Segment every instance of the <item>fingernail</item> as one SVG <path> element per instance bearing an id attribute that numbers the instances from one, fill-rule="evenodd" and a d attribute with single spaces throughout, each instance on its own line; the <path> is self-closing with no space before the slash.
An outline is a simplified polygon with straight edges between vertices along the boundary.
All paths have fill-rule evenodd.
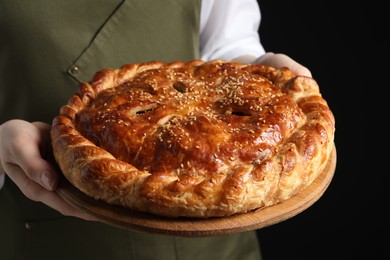
<path id="1" fill-rule="evenodd" d="M 41 179 L 42 183 L 46 189 L 51 190 L 53 190 L 53 188 L 55 180 L 53 174 L 49 172 L 43 172 L 42 176 L 41 174 Z"/>

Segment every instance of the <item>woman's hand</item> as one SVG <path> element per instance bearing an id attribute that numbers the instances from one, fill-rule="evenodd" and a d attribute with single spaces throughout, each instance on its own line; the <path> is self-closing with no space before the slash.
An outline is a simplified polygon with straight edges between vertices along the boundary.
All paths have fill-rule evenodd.
<path id="1" fill-rule="evenodd" d="M 284 54 L 278 53 L 268 52 L 263 55 L 259 57 L 255 57 L 250 55 L 246 55 L 238 57 L 233 60 L 246 63 L 257 64 L 262 64 L 276 68 L 287 67 L 296 74 L 299 75 L 305 76 L 312 77 L 312 75 L 309 69 L 299 63 L 288 56 Z"/>
<path id="2" fill-rule="evenodd" d="M 7 176 L 16 184 L 26 197 L 35 201 L 41 202 L 51 207 L 64 215 L 78 217 L 87 220 L 97 220 L 97 219 L 70 205 L 59 196 L 55 190 L 57 186 L 59 178 L 58 174 L 53 166 L 48 160 L 51 156 L 50 131 L 51 127 L 49 124 L 41 122 L 29 122 L 15 119 L 6 122 L 0 125 L 0 164 Z"/>

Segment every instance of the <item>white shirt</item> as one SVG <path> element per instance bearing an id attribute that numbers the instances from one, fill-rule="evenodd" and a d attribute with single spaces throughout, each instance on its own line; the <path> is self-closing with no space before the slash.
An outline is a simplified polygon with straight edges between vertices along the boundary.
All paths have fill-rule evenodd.
<path id="1" fill-rule="evenodd" d="M 222 59 L 231 60 L 242 55 L 252 55 L 256 57 L 263 55 L 265 51 L 260 41 L 258 30 L 260 25 L 261 17 L 260 8 L 256 0 L 202 0 L 200 24 L 200 46 L 201 59 L 205 60 Z"/>
<path id="2" fill-rule="evenodd" d="M 260 41 L 258 30 L 260 25 L 261 17 L 260 9 L 256 0 L 203 0 L 201 8 L 200 27 L 200 55 L 202 60 L 222 59 L 231 60 L 242 55 L 251 55 L 257 57 L 263 55 L 265 51 Z M 0 173 L 0 190 L 4 183 L 5 174 Z"/>

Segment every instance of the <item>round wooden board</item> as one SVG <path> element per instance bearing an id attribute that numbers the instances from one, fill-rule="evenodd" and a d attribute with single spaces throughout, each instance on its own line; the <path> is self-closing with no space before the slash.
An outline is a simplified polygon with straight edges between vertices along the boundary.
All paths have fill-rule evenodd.
<path id="1" fill-rule="evenodd" d="M 300 193 L 281 203 L 255 211 L 221 218 L 196 219 L 190 218 L 165 218 L 145 213 L 136 212 L 117 206 L 111 205 L 87 196 L 76 188 L 63 178 L 61 181 L 57 191 L 62 198 L 74 206 L 98 218 L 103 222 L 121 228 L 132 231 L 188 237 L 204 237 L 219 236 L 243 232 L 258 229 L 275 224 L 288 219 L 300 213 L 315 203 L 323 194 L 329 185 L 333 177 L 336 166 L 336 148 L 334 147 L 331 157 L 325 169 L 313 182 L 313 183 Z"/>

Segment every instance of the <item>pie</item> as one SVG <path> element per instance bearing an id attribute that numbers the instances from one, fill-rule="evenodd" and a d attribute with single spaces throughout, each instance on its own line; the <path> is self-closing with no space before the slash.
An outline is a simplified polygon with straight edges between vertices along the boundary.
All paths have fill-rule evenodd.
<path id="1" fill-rule="evenodd" d="M 325 167 L 330 158 L 334 144 L 335 118 L 325 99 L 321 95 L 318 84 L 313 78 L 296 75 L 287 68 L 275 68 L 263 65 L 253 65 L 223 60 L 204 61 L 194 60 L 187 62 L 180 61 L 168 63 L 154 61 L 98 70 L 90 81 L 81 83 L 78 89 L 61 108 L 59 114 L 53 119 L 51 134 L 54 157 L 67 180 L 85 195 L 112 205 L 123 207 L 133 211 L 167 217 L 190 217 L 197 218 L 224 217 L 261 209 L 283 202 L 304 189 L 313 182 Z"/>

